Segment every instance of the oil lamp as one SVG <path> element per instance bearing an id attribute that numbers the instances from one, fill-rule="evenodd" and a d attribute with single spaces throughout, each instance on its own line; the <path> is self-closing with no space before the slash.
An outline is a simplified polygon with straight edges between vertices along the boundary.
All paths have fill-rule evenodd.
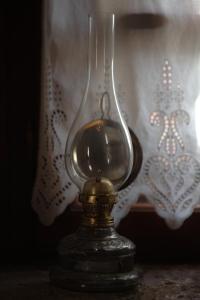
<path id="1" fill-rule="evenodd" d="M 117 192 L 130 175 L 133 165 L 133 150 L 131 137 L 129 131 L 120 111 L 115 89 L 114 76 L 114 38 L 115 16 L 111 14 L 106 15 L 89 17 L 89 41 L 88 78 L 84 96 L 79 110 L 70 130 L 66 146 L 65 158 L 67 171 L 72 181 L 76 184 L 80 191 L 79 199 L 83 208 L 83 216 L 80 228 L 73 234 L 63 239 L 58 247 L 59 261 L 58 266 L 52 270 L 50 276 L 53 283 L 62 287 L 74 290 L 97 291 L 117 291 L 132 287 L 136 284 L 138 278 L 134 263 L 134 255 L 135 247 L 132 242 L 115 231 L 111 214 L 112 207 L 116 201 Z"/>

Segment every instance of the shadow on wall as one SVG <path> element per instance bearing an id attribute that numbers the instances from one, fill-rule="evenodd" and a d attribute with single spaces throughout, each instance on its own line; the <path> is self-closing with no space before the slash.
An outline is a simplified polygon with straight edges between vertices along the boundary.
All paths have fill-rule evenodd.
<path id="1" fill-rule="evenodd" d="M 127 14 L 122 16 L 119 21 L 124 28 L 129 29 L 155 29 L 164 26 L 167 22 L 167 18 L 164 16 L 160 14 L 156 14 L 144 13 L 142 14 Z"/>

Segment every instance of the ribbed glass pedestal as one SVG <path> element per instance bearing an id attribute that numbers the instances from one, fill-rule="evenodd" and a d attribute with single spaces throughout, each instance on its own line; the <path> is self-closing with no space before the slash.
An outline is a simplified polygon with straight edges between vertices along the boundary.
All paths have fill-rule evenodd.
<path id="1" fill-rule="evenodd" d="M 134 261 L 135 247 L 131 241 L 117 233 L 114 228 L 92 228 L 81 226 L 77 232 L 63 239 L 60 244 L 58 252 L 59 252 L 59 264 L 51 270 L 50 277 L 52 283 L 57 286 L 72 290 L 81 291 L 104 292 L 108 291 L 113 292 L 136 288 L 138 281 L 138 273 L 136 269 Z"/>

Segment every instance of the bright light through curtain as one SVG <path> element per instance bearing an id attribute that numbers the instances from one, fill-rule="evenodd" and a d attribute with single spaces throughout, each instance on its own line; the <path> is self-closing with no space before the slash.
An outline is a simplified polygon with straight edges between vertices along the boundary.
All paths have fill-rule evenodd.
<path id="1" fill-rule="evenodd" d="M 38 170 L 32 203 L 33 207 L 44 224 L 49 225 L 55 220 L 76 197 L 78 191 L 66 174 L 64 163 L 64 152 L 68 131 L 82 99 L 87 77 L 87 57 L 88 13 L 107 11 L 113 12 L 117 14 L 115 58 L 115 80 L 121 108 L 124 116 L 130 128 L 135 132 L 141 143 L 143 150 L 143 165 L 137 180 L 119 194 L 119 200 L 113 211 L 116 225 L 129 211 L 131 206 L 137 201 L 140 194 L 144 194 L 171 228 L 177 228 L 181 226 L 184 220 L 190 216 L 199 201 L 200 189 L 200 59 L 200 1 L 194 0 L 134 0 L 101 0 L 97 1 L 91 0 L 46 0 L 44 6 L 44 33 L 42 90 L 40 128 L 40 145 L 38 161 Z"/>

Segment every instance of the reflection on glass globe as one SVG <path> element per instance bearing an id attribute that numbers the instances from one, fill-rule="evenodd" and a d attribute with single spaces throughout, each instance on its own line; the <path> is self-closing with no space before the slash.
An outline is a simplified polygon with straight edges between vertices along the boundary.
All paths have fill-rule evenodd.
<path id="1" fill-rule="evenodd" d="M 78 176 L 86 179 L 90 178 L 101 177 L 105 177 L 110 179 L 116 187 L 120 186 L 127 176 L 127 172 L 129 159 L 129 153 L 127 150 L 126 144 L 124 141 L 124 134 L 121 129 L 121 126 L 116 122 L 109 120 L 102 119 L 98 119 L 88 123 L 81 128 L 78 132 L 75 137 L 72 145 L 71 158 L 74 169 Z"/>

